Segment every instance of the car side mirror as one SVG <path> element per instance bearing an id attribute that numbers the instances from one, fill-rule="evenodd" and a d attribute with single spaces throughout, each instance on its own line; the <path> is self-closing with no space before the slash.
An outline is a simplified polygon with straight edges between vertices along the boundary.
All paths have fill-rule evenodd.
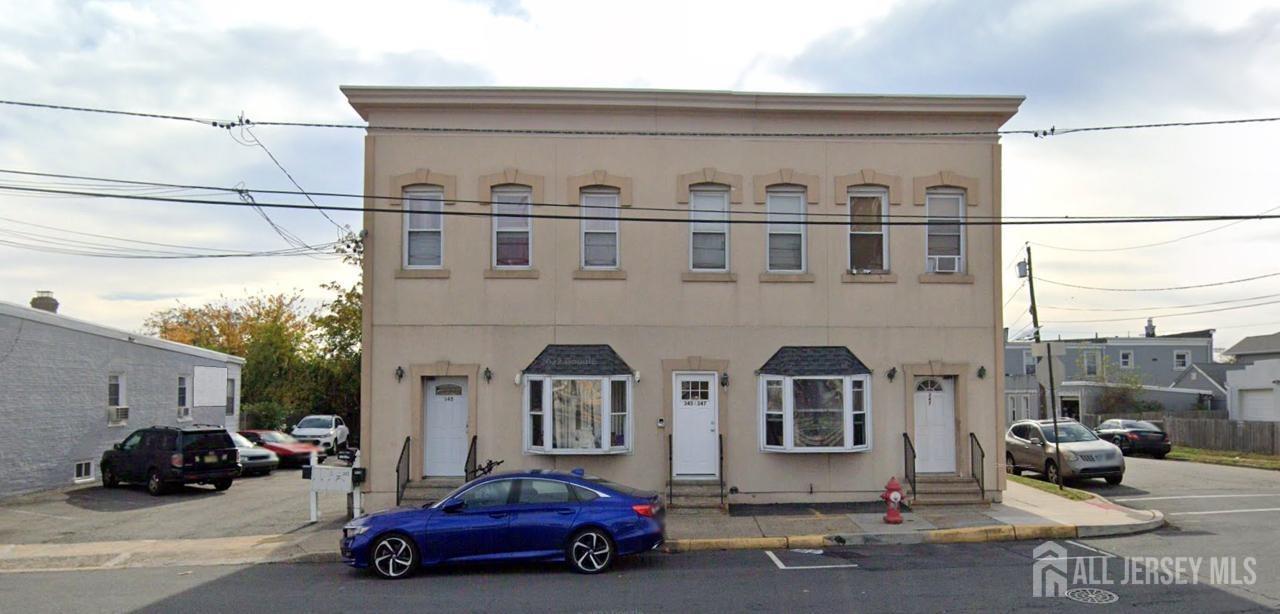
<path id="1" fill-rule="evenodd" d="M 1043 446 L 1044 442 L 1038 437 L 1033 437 L 1029 439 L 1031 445 L 1038 446 Z"/>
<path id="2" fill-rule="evenodd" d="M 114 444 L 113 449 L 117 451 L 121 451 L 123 448 L 123 444 L 121 443 L 118 443 Z"/>
<path id="3" fill-rule="evenodd" d="M 459 499 L 455 499 L 448 501 L 442 506 L 442 510 L 446 513 L 455 513 L 461 511 L 465 506 L 465 502 Z"/>

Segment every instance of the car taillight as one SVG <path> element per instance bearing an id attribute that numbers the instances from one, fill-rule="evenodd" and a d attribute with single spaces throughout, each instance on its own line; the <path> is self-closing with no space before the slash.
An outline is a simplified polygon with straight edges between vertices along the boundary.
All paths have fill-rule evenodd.
<path id="1" fill-rule="evenodd" d="M 1135 440 L 1135 441 L 1139 439 L 1139 437 L 1136 433 L 1128 432 L 1130 433 L 1126 433 L 1126 437 L 1130 440 Z"/>
<path id="2" fill-rule="evenodd" d="M 1160 433 L 1162 441 L 1168 441 L 1168 437 L 1167 433 L 1162 433 L 1164 432 Z"/>
<path id="3" fill-rule="evenodd" d="M 232 449 L 229 454 L 228 459 L 231 461 L 239 461 L 239 453 L 238 449 Z"/>
<path id="4" fill-rule="evenodd" d="M 654 514 L 654 506 L 650 504 L 638 504 L 632 506 L 632 509 L 640 516 L 653 518 Z"/>
<path id="5" fill-rule="evenodd" d="M 183 467 L 183 455 L 180 453 L 176 453 L 171 455 L 171 460 L 170 462 L 172 467 L 179 468 Z"/>

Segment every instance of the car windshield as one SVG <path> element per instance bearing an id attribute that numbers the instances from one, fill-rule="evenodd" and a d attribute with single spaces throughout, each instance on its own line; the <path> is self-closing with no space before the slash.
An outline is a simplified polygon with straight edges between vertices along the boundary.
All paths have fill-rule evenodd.
<path id="1" fill-rule="evenodd" d="M 236 446 L 240 448 L 250 448 L 256 446 L 251 441 L 238 433 L 229 433 Z"/>
<path id="2" fill-rule="evenodd" d="M 1059 423 L 1057 428 L 1059 435 L 1058 441 L 1065 443 L 1079 442 L 1096 440 L 1097 438 L 1093 432 L 1078 423 L 1070 422 L 1072 423 Z M 1054 429 L 1052 425 L 1041 425 L 1041 428 L 1044 433 L 1046 440 L 1050 442 L 1056 442 L 1054 436 Z"/>
<path id="3" fill-rule="evenodd" d="M 1150 422 L 1142 421 L 1130 421 L 1125 423 L 1125 427 L 1131 429 L 1149 431 L 1160 431 L 1160 429 Z"/>
<path id="4" fill-rule="evenodd" d="M 183 449 L 186 451 L 197 451 L 230 448 L 235 446 L 228 432 L 224 431 L 212 431 L 208 432 L 184 432 L 182 435 Z"/>
<path id="5" fill-rule="evenodd" d="M 297 440 L 291 436 L 277 431 L 267 431 L 259 433 L 259 435 L 264 442 L 285 444 L 286 443 L 297 443 Z"/>
<path id="6" fill-rule="evenodd" d="M 308 429 L 327 429 L 332 427 L 332 418 L 316 417 L 307 417 L 298 423 L 297 428 Z"/>

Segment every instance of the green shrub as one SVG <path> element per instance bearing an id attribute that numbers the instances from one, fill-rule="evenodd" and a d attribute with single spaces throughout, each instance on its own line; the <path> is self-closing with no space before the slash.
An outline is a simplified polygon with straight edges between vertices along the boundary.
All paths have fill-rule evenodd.
<path id="1" fill-rule="evenodd" d="M 270 429 L 274 430 L 287 428 L 289 421 L 298 412 L 274 401 L 263 401 L 255 403 L 247 403 L 242 406 L 242 413 L 246 428 L 253 429 Z"/>

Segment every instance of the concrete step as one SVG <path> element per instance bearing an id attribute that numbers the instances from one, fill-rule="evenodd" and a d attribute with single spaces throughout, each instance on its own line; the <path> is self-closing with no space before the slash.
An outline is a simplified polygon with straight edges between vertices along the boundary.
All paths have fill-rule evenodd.
<path id="1" fill-rule="evenodd" d="M 676 495 L 667 505 L 674 509 L 710 509 L 719 508 L 721 504 L 721 500 L 718 494 L 706 496 L 684 496 Z"/>
<path id="2" fill-rule="evenodd" d="M 706 482 L 672 482 L 670 492 L 673 497 L 692 496 L 714 496 L 718 498 L 720 494 L 720 484 L 717 482 L 712 483 Z"/>
<path id="3" fill-rule="evenodd" d="M 944 494 L 967 493 L 979 493 L 978 483 L 975 481 L 967 482 L 950 482 L 928 483 L 917 483 L 918 494 Z"/>
<path id="4" fill-rule="evenodd" d="M 910 504 L 912 507 L 942 505 L 989 505 L 976 491 L 968 493 L 933 493 L 929 494 L 923 493 L 914 498 Z"/>
<path id="5" fill-rule="evenodd" d="M 916 479 L 917 484 L 953 483 L 976 483 L 976 479 L 971 476 L 962 476 L 950 474 L 917 474 Z"/>
<path id="6" fill-rule="evenodd" d="M 447 488 L 451 489 L 462 485 L 465 480 L 461 477 L 425 477 L 424 479 L 409 482 L 408 487 L 443 488 Z"/>

